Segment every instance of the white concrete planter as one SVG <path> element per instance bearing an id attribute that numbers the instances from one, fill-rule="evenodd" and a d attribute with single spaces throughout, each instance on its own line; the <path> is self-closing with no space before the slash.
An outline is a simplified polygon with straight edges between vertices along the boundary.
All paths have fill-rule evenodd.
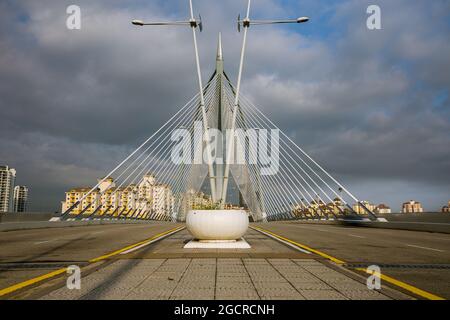
<path id="1" fill-rule="evenodd" d="M 186 220 L 186 225 L 189 232 L 198 240 L 236 240 L 241 238 L 247 231 L 249 222 L 247 213 L 243 210 L 192 210 L 187 213 Z"/>

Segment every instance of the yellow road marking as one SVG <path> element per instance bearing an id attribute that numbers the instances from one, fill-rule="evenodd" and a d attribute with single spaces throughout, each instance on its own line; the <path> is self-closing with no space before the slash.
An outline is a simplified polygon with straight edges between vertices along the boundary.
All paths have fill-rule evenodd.
<path id="1" fill-rule="evenodd" d="M 42 281 L 56 276 L 66 272 L 67 268 L 62 268 L 40 276 L 11 286 L 0 290 L 0 297 L 18 290 L 24 288 Z M 121 253 L 122 252 L 128 250 L 144 243 L 148 241 L 156 239 L 164 236 L 169 233 L 182 230 L 186 227 L 183 226 L 181 227 L 176 227 L 174 228 L 156 235 L 148 239 L 139 242 L 108 254 L 89 260 L 89 263 L 92 263 L 101 261 Z"/>
<path id="2" fill-rule="evenodd" d="M 269 231 L 262 228 L 256 227 L 251 227 L 251 228 L 265 232 L 277 238 L 290 243 L 294 245 L 321 256 L 334 262 L 338 264 L 345 264 L 345 262 L 327 254 L 317 250 L 311 248 L 305 245 L 296 242 L 292 240 L 288 239 Z"/>
<path id="3" fill-rule="evenodd" d="M 379 276 L 383 280 L 390 283 L 402 288 L 417 295 L 425 298 L 431 300 L 445 300 L 445 299 L 441 297 L 428 292 L 408 284 L 388 276 L 383 274 L 378 274 L 378 273 L 375 275 Z M 374 274 L 369 270 L 365 268 L 355 268 L 355 270 L 361 271 L 370 274 Z"/>
<path id="4" fill-rule="evenodd" d="M 62 268 L 64 269 L 59 269 L 55 271 L 49 273 L 17 284 L 0 290 L 0 296 L 2 296 L 10 293 L 20 289 L 34 284 L 44 280 L 48 279 L 66 272 L 67 268 Z"/>
<path id="5" fill-rule="evenodd" d="M 398 280 L 383 274 L 380 274 L 382 280 L 397 286 L 415 294 L 421 297 L 431 300 L 446 300 L 441 297 L 428 292 Z M 262 228 L 256 227 L 250 227 L 253 229 L 259 230 L 270 234 L 275 237 L 293 244 L 300 247 L 317 254 L 334 262 L 338 264 L 346 264 L 343 260 L 338 259 L 329 255 L 304 245 L 278 235 Z M 373 273 L 365 268 L 355 268 L 355 270 L 362 271 L 369 274 Z"/>
<path id="6" fill-rule="evenodd" d="M 90 263 L 98 262 L 99 261 L 104 260 L 111 257 L 119 254 L 123 252 L 150 241 L 160 237 L 162 237 L 167 234 L 172 232 L 179 231 L 185 228 L 186 227 L 177 227 L 156 235 L 152 237 L 134 244 L 102 256 L 89 260 Z"/>

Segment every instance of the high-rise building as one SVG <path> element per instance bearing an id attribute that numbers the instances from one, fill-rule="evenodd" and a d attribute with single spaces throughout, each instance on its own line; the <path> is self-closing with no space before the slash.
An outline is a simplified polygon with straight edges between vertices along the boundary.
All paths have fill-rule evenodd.
<path id="1" fill-rule="evenodd" d="M 14 189 L 14 202 L 13 208 L 14 212 L 25 212 L 27 211 L 28 201 L 28 188 L 25 186 L 15 186 Z"/>
<path id="2" fill-rule="evenodd" d="M 16 174 L 16 170 L 7 166 L 0 166 L 0 212 L 13 212 L 13 192 Z"/>
<path id="3" fill-rule="evenodd" d="M 402 204 L 402 213 L 421 213 L 424 211 L 420 202 L 413 200 L 411 200 Z"/>

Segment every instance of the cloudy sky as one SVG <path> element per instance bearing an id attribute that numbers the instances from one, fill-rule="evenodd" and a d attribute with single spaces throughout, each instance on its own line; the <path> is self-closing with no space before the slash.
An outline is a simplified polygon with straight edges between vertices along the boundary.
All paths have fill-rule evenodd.
<path id="1" fill-rule="evenodd" d="M 427 210 L 436 210 L 450 199 L 450 1 L 366 0 L 253 0 L 252 18 L 312 17 L 307 25 L 253 27 L 249 32 L 247 56 L 242 89 L 263 112 L 360 198 L 389 204 L 397 211 L 402 202 L 411 199 L 421 200 Z M 2 0 L 0 4 L 0 164 L 6 164 L 18 169 L 17 183 L 29 185 L 31 193 L 31 210 L 59 210 L 66 189 L 76 186 L 91 185 L 162 124 L 196 92 L 191 36 L 187 28 L 136 28 L 129 23 L 134 17 L 146 20 L 185 19 L 188 13 L 187 0 L 25 0 Z M 235 80 L 242 34 L 236 31 L 236 14 L 245 12 L 246 0 L 194 0 L 195 9 L 202 14 L 205 30 L 198 36 L 204 79 L 213 71 L 218 31 L 223 33 L 225 67 L 231 78 Z M 367 30 L 366 25 L 368 4 L 378 4 L 382 11 L 382 30 Z M 68 30 L 66 9 L 71 3 L 81 6 L 82 30 Z"/>

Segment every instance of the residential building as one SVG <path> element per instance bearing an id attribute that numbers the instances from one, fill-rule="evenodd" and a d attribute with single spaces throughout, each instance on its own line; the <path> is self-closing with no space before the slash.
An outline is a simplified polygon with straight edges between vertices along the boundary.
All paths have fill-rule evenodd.
<path id="1" fill-rule="evenodd" d="M 0 166 L 0 212 L 13 212 L 13 192 L 16 174 L 16 170 L 7 166 Z"/>
<path id="2" fill-rule="evenodd" d="M 326 205 L 322 200 L 312 200 L 309 207 L 311 213 L 314 214 L 314 212 L 320 216 L 322 217 L 326 217 L 330 212 L 329 213 L 329 209 Z"/>
<path id="3" fill-rule="evenodd" d="M 421 213 L 424 211 L 420 202 L 413 200 L 411 200 L 402 204 L 402 213 Z"/>
<path id="4" fill-rule="evenodd" d="M 376 208 L 376 205 L 373 204 L 368 201 L 361 201 L 361 205 L 360 203 L 353 204 L 352 208 L 357 214 L 363 215 L 367 215 L 368 214 L 366 208 L 371 211 L 374 212 Z"/>
<path id="5" fill-rule="evenodd" d="M 174 207 L 174 198 L 171 189 L 168 185 L 158 184 L 154 175 L 146 173 L 138 184 L 131 184 L 125 187 L 117 186 L 112 177 L 98 180 L 102 183 L 89 194 L 90 187 L 72 189 L 66 193 L 66 199 L 62 203 L 62 212 L 64 212 L 76 204 L 78 205 L 70 212 L 75 215 L 78 214 L 88 215 L 92 214 L 99 215 L 105 215 L 114 217 L 123 216 L 141 218 L 149 216 L 161 217 L 172 214 Z"/>
<path id="6" fill-rule="evenodd" d="M 82 201 L 78 202 L 80 200 L 89 192 L 91 188 L 87 187 L 83 187 L 79 188 L 74 188 L 70 190 L 65 193 L 66 194 L 65 201 L 62 201 L 62 213 L 66 212 L 69 209 L 75 206 L 70 213 L 75 214 L 79 214 L 84 209 L 86 209 L 84 213 L 89 214 L 93 212 L 97 206 L 98 202 L 99 189 L 94 190 L 93 192 Z M 88 204 L 90 206 L 87 208 Z"/>
<path id="7" fill-rule="evenodd" d="M 391 212 L 391 208 L 388 206 L 384 204 L 380 204 L 375 208 L 374 212 L 378 214 L 390 214 Z"/>
<path id="8" fill-rule="evenodd" d="M 335 215 L 338 215 L 346 212 L 346 208 L 344 202 L 339 198 L 337 197 L 333 199 L 333 202 L 329 203 L 328 206 L 332 211 Z"/>
<path id="9" fill-rule="evenodd" d="M 13 211 L 16 212 L 25 212 L 27 211 L 28 203 L 28 188 L 25 186 L 15 186 L 14 189 L 14 200 Z"/>

